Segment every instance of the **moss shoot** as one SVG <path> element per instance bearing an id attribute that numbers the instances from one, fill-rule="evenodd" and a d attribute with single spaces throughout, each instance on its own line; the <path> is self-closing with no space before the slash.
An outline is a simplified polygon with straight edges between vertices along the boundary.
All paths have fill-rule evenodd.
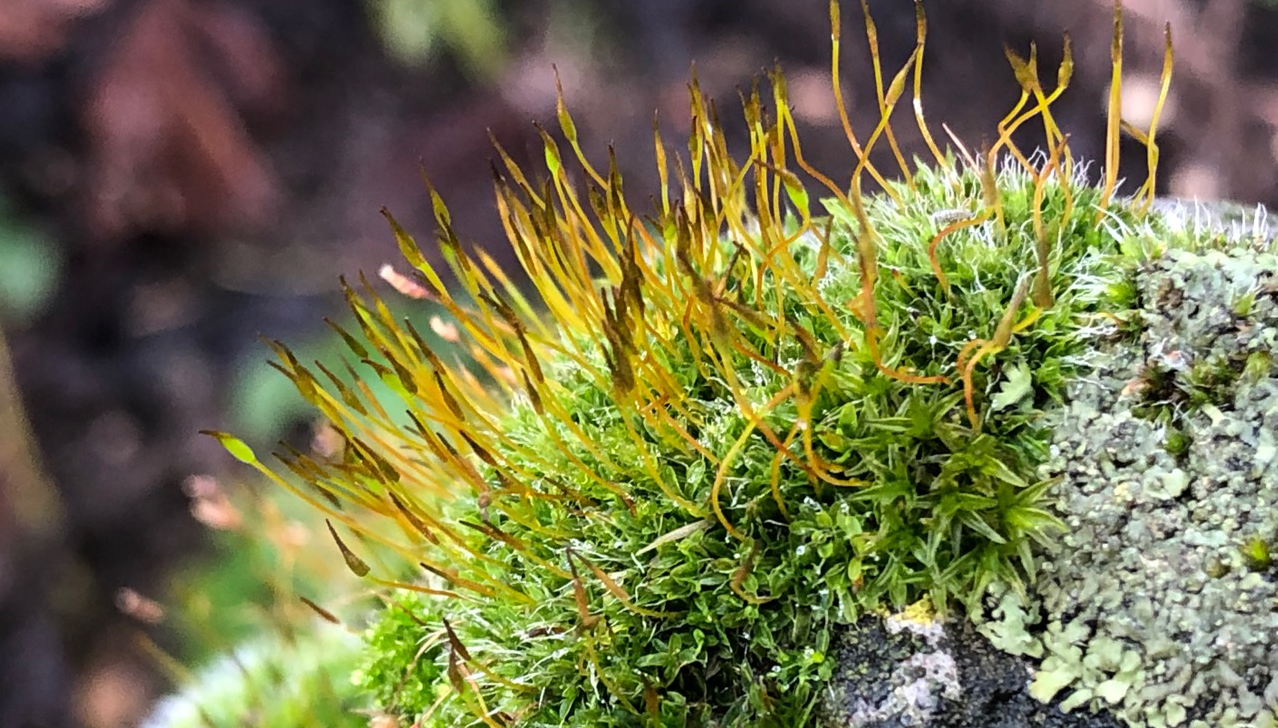
<path id="1" fill-rule="evenodd" d="M 287 474 L 268 468 L 240 439 L 214 432 L 231 452 L 325 512 L 337 550 L 354 573 L 394 594 L 371 628 L 357 680 L 387 712 L 420 726 L 802 726 L 817 723 L 822 689 L 835 672 L 832 635 L 865 615 L 922 603 L 935 612 L 978 611 L 986 594 L 1032 595 L 1042 563 L 1074 525 L 1061 517 L 1053 433 L 1100 339 L 1137 341 L 1146 323 L 1127 315 L 1144 292 L 1135 271 L 1175 239 L 1161 214 L 1151 212 L 1158 155 L 1154 128 L 1125 130 L 1148 146 L 1149 179 L 1133 196 L 1116 198 L 1122 44 L 1121 12 L 1116 12 L 1107 147 L 1101 182 L 1089 184 L 1050 111 L 1073 72 L 1069 48 L 1049 90 L 1034 61 L 1008 53 L 1022 99 L 998 125 L 995 144 L 977 154 L 937 147 L 919 97 L 927 20 L 919 8 L 917 48 L 900 70 L 880 68 L 873 21 L 865 15 L 881 117 L 868 136 L 855 135 L 839 92 L 840 17 L 832 3 L 834 96 L 857 166 L 832 180 L 804 160 L 781 74 L 744 97 L 750 149 L 730 152 L 712 107 L 691 84 L 692 134 L 685 151 L 672 152 L 656 132 L 654 149 L 662 185 L 653 210 L 629 202 L 614 163 L 598 169 L 581 152 L 572 118 L 561 99 L 556 136 L 543 131 L 546 169 L 533 180 L 502 152 L 496 204 L 527 285 L 457 239 L 441 196 L 432 189 L 439 250 L 450 269 L 453 290 L 408 233 L 389 220 L 410 272 L 382 271 L 399 292 L 443 307 L 433 332 L 456 344 L 464 358 L 437 352 L 410 322 L 396 320 L 367 280 L 345 288 L 357 330 L 340 329 L 354 363 L 303 363 L 277 343 L 278 366 L 344 437 L 344 447 L 331 458 L 283 452 Z M 1231 362 L 1210 360 L 1181 385 L 1216 403 L 1241 376 Z M 888 120 L 898 105 L 909 106 L 933 159 L 907 163 Z M 1194 457 L 1202 429 L 1190 421 L 1164 437 L 1160 458 Z M 1026 125 L 1041 127 L 1044 146 L 1027 155 L 1011 140 Z M 359 376 L 380 378 L 398 397 L 379 402 Z M 882 171 L 868 160 L 880 148 L 897 162 Z M 1234 307 L 1256 307 L 1241 291 Z M 1170 39 L 1162 92 L 1170 77 Z"/>

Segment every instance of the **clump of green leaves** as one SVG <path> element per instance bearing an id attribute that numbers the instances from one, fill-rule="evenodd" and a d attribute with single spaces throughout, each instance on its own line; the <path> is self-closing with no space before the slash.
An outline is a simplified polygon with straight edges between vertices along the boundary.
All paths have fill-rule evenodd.
<path id="1" fill-rule="evenodd" d="M 483 79 L 495 76 L 504 62 L 507 30 L 501 23 L 499 9 L 492 0 L 367 0 L 368 9 L 390 53 L 403 62 L 420 64 L 443 50 L 454 56 L 470 75 Z"/>
<path id="2" fill-rule="evenodd" d="M 359 632 L 340 626 L 338 615 L 366 614 L 371 605 L 354 576 L 314 543 L 325 536 L 318 514 L 271 491 L 264 493 L 242 488 L 225 488 L 209 477 L 197 476 L 186 482 L 194 517 L 214 531 L 211 557 L 182 569 L 169 587 L 163 611 L 156 604 L 137 609 L 138 595 L 118 600 L 123 610 L 147 623 L 162 618 L 185 637 L 181 662 L 200 665 L 188 673 L 146 638 L 138 635 L 165 667 L 173 668 L 177 691 L 159 702 L 143 724 L 147 728 L 229 728 L 253 724 L 289 728 L 320 725 L 330 728 L 357 728 L 367 725 L 370 699 L 349 680 L 363 655 Z"/>
<path id="3" fill-rule="evenodd" d="M 757 88 L 744 100 L 751 147 L 743 162 L 731 155 L 712 108 L 692 84 L 692 134 L 686 154 L 670 154 L 657 132 L 655 148 L 662 187 L 654 214 L 643 217 L 626 198 L 614 163 L 598 171 L 581 152 L 572 117 L 559 105 L 560 143 L 544 131 L 547 178 L 534 184 L 501 150 L 497 208 L 538 305 L 490 259 L 461 245 L 441 197 L 432 189 L 440 250 L 461 290 L 454 294 L 408 233 L 390 221 L 413 274 L 383 273 L 403 293 L 439 303 L 469 360 L 446 363 L 409 322 L 397 321 L 368 282 L 345 290 L 360 332 L 341 331 L 353 357 L 399 396 L 389 403 L 276 345 L 280 368 L 345 437 L 344 451 L 330 459 L 285 452 L 284 462 L 303 486 L 266 468 L 243 442 L 218 433 L 230 451 L 324 510 L 343 557 L 357 575 L 405 591 L 373 630 L 362 680 L 390 708 L 427 726 L 806 725 L 833 666 L 827 656 L 832 629 L 872 610 L 928 599 L 941 611 L 978 597 L 994 582 L 1020 587 L 1034 568 L 1034 548 L 1061 526 L 1040 504 L 1049 484 L 1032 476 L 1047 454 L 1042 419 L 1117 300 L 1112 284 L 1126 268 L 1124 246 L 1149 247 L 1143 215 L 1154 195 L 1150 181 L 1133 201 L 1114 202 L 1119 111 L 1113 103 L 1105 183 L 1098 189 L 1083 184 L 1050 109 L 1073 70 L 1068 52 L 1052 92 L 1043 90 L 1034 59 L 1010 58 L 1024 94 L 981 159 L 942 153 L 931 140 L 918 97 L 926 24 L 920 10 L 917 50 L 877 93 L 882 120 L 864 141 L 854 135 L 835 82 L 836 103 L 858 163 L 847 184 L 834 182 L 804 161 L 781 75 L 773 76 L 769 113 Z M 933 165 L 905 163 L 887 120 L 912 79 L 917 123 L 935 156 Z M 414 566 L 416 577 L 374 572 L 359 552 L 375 542 Z M 1010 141 L 1014 130 L 1041 121 L 1048 150 L 1028 157 Z M 879 143 L 893 150 L 902 179 L 890 182 L 868 159 Z M 823 215 L 813 209 L 800 172 L 828 188 Z M 875 29 L 867 14 L 865 30 L 880 79 Z M 840 48 L 838 5 L 833 5 L 835 68 Z M 1116 80 L 1122 24 L 1115 23 Z M 864 194 L 868 176 L 883 194 Z"/>
<path id="4" fill-rule="evenodd" d="M 0 322 L 7 326 L 20 326 L 30 323 L 41 313 L 53 294 L 60 262 L 54 242 L 35 228 L 27 224 L 17 216 L 8 200 L 0 196 Z"/>

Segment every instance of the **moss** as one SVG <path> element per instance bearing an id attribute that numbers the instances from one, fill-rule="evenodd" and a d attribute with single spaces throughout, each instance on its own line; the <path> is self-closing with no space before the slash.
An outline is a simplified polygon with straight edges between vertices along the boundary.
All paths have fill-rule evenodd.
<path id="1" fill-rule="evenodd" d="M 447 684 L 439 656 L 443 649 L 437 614 L 432 613 L 416 594 L 401 594 L 382 611 L 376 623 L 368 628 L 364 638 L 367 648 L 362 662 L 350 677 L 353 683 L 366 688 L 374 703 L 389 713 L 405 712 L 401 706 L 431 706 L 440 696 L 440 691 Z M 418 616 L 429 616 L 430 624 Z"/>
<path id="2" fill-rule="evenodd" d="M 270 633 L 240 645 L 236 650 L 199 671 L 185 690 L 163 699 L 143 725 L 147 728 L 229 728 L 248 725 L 271 726 L 275 728 L 306 728 L 314 725 L 329 728 L 360 728 L 367 725 L 367 718 L 355 712 L 368 703 L 351 688 L 349 676 L 360 658 L 360 641 L 353 635 L 329 624 L 297 640 Z"/>
<path id="3" fill-rule="evenodd" d="M 334 625 L 342 616 L 360 619 L 377 603 L 339 561 L 315 545 L 325 531 L 318 513 L 271 490 L 226 486 L 205 475 L 190 478 L 183 488 L 192 501 L 192 514 L 210 530 L 215 553 L 177 573 L 162 598 L 164 622 L 184 638 L 182 662 L 201 665 L 191 673 L 178 672 L 179 691 L 160 702 L 144 724 L 148 728 L 236 728 L 249 725 L 295 728 L 317 725 L 345 728 L 367 725 L 367 718 L 353 711 L 366 711 L 373 703 L 349 678 L 362 656 L 362 643 L 355 632 Z M 127 606 L 142 600 L 120 594 L 117 601 L 125 611 L 145 620 L 145 613 Z M 173 658 L 163 658 L 162 667 L 173 668 Z M 160 650 L 144 638 L 141 645 Z"/>
<path id="4" fill-rule="evenodd" d="M 1241 549 L 1247 568 L 1254 572 L 1266 573 L 1274 564 L 1269 543 L 1269 539 L 1254 535 L 1246 540 Z"/>
<path id="5" fill-rule="evenodd" d="M 374 666 L 361 676 L 374 694 L 409 717 L 432 711 L 439 725 L 451 724 L 480 705 L 521 715 L 522 724 L 632 725 L 650 693 L 662 725 L 709 725 L 720 715 L 726 724 L 799 725 L 807 720 L 819 685 L 829 678 L 831 629 L 877 607 L 931 597 L 943 608 L 957 595 L 970 599 L 992 581 L 1019 582 L 1030 537 L 1044 538 L 1054 521 L 1037 508 L 1032 469 L 1045 456 L 1040 407 L 1055 400 L 1087 343 L 1082 324 L 1107 305 L 1104 286 L 1069 284 L 1115 277 L 1117 240 L 1095 231 L 1080 212 L 1059 252 L 1057 305 L 1006 347 L 1002 365 L 975 382 L 999 414 L 974 431 L 958 384 L 926 385 L 895 380 L 878 369 L 862 343 L 837 358 L 837 326 L 854 332 L 858 319 L 845 307 L 861 286 L 856 266 L 830 267 L 818 287 L 837 319 L 827 322 L 799 290 L 789 295 L 743 278 L 729 281 L 740 301 L 767 295 L 760 317 L 788 319 L 808 333 L 769 341 L 741 321 L 737 334 L 753 339 L 755 357 L 729 356 L 737 382 L 701 371 L 692 348 L 673 341 L 659 356 L 690 393 L 682 406 L 701 415 L 678 423 L 725 459 L 732 443 L 744 443 L 719 500 L 726 525 L 713 517 L 715 464 L 643 422 L 644 437 L 598 375 L 608 366 L 580 335 L 588 365 L 549 356 L 540 363 L 566 411 L 584 436 L 575 448 L 569 421 L 547 422 L 529 398 L 519 398 L 496 426 L 510 446 L 498 452 L 522 484 L 550 495 L 573 492 L 571 507 L 535 500 L 462 500 L 448 517 L 483 536 L 458 535 L 487 562 L 454 563 L 465 579 L 500 586 L 504 598 L 427 607 L 412 599 L 389 611 L 370 639 Z M 1007 198 L 1004 235 L 989 224 L 947 241 L 952 296 L 943 296 L 926 254 L 934 214 L 980 204 L 976 177 L 956 177 L 961 193 L 950 193 L 941 176 L 920 171 L 914 189 L 899 188 L 907 215 L 888 197 L 867 200 L 866 217 L 875 228 L 893 230 L 897 244 L 882 251 L 877 303 L 897 369 L 933 377 L 951 367 L 974 333 L 993 329 L 1033 258 L 1027 228 L 1033 179 L 1010 169 L 999 180 Z M 824 356 L 820 401 L 774 407 L 763 423 L 795 440 L 800 408 L 807 406 L 814 458 L 843 483 L 813 483 L 799 467 L 783 462 L 763 435 L 753 435 L 743 402 L 755 410 L 793 384 L 805 356 L 804 338 Z M 483 686 L 469 706 L 463 698 L 435 704 L 462 647 L 473 659 L 459 693 L 473 680 Z M 854 256 L 854 221 L 832 202 L 831 255 Z M 814 235 L 796 241 L 798 275 L 812 277 L 821 243 Z M 1088 211 L 1099 193 L 1079 187 L 1076 209 Z M 442 614 L 455 629 L 455 646 L 439 628 Z M 605 483 L 594 483 L 574 460 L 585 462 Z M 484 481 L 497 488 L 501 480 L 490 464 Z M 649 457 L 671 495 L 643 464 Z M 1051 190 L 1046 205 L 1061 205 L 1059 190 Z M 695 514 L 675 499 L 703 507 Z M 624 482 L 624 496 L 606 487 Z M 1112 208 L 1116 221 L 1131 214 Z M 780 372 L 757 363 L 779 362 Z"/>
<path id="6" fill-rule="evenodd" d="M 730 154 L 711 107 L 692 85 L 693 133 L 686 156 L 672 157 L 657 136 L 662 189 L 650 218 L 630 206 L 615 168 L 596 170 L 579 150 L 572 118 L 560 104 L 561 143 L 544 132 L 547 178 L 534 184 L 504 156 L 497 184 L 498 209 L 530 285 L 521 291 L 491 260 L 460 245 L 441 197 L 432 190 L 440 249 L 457 283 L 454 294 L 408 233 L 391 223 L 413 275 L 383 274 L 402 293 L 441 304 L 468 360 L 446 364 L 409 323 L 397 322 L 368 282 L 346 290 L 359 332 L 341 332 L 364 373 L 385 383 L 397 397 L 382 401 L 275 346 L 280 368 L 345 437 L 345 450 L 330 459 L 293 453 L 284 460 L 296 481 L 269 470 L 243 441 L 215 432 L 235 457 L 256 467 L 327 514 L 340 555 L 356 574 L 419 596 L 395 599 L 371 631 L 359 682 L 387 708 L 421 726 L 794 726 L 810 724 L 832 674 L 834 632 L 873 611 L 926 601 L 939 613 L 977 604 L 990 588 L 1024 593 L 1036 570 L 1037 550 L 1054 544 L 1063 524 L 1044 508 L 1052 421 L 1100 341 L 1127 339 L 1142 328 L 1127 309 L 1148 291 L 1130 285 L 1135 269 L 1159 254 L 1167 237 L 1160 215 L 1148 215 L 1153 179 L 1132 199 L 1114 199 L 1120 110 L 1110 107 L 1110 149 L 1101 186 L 1086 184 L 1056 125 L 1034 64 L 1012 58 L 1024 96 L 981 161 L 935 152 L 931 164 L 901 162 L 899 183 L 862 161 L 847 184 L 831 182 L 803 161 L 781 76 L 773 77 L 770 119 L 757 90 L 745 99 L 750 155 L 740 162 Z M 869 138 L 851 140 L 859 155 L 896 142 L 885 121 L 905 90 L 923 54 L 922 14 L 917 52 L 881 95 L 885 120 Z M 1010 141 L 1014 127 L 1042 122 L 1048 150 L 1028 157 Z M 823 183 L 830 196 L 817 211 L 797 172 Z M 1062 91 L 1073 63 L 1067 57 L 1057 78 Z M 834 54 L 841 43 L 835 4 Z"/>

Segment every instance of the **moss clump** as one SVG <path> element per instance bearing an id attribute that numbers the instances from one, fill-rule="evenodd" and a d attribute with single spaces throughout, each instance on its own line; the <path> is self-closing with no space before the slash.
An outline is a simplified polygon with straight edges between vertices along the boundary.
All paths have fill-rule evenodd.
<path id="1" fill-rule="evenodd" d="M 673 339 L 660 355 L 689 393 L 681 405 L 700 417 L 674 420 L 720 463 L 648 425 L 637 444 L 611 387 L 598 382 L 607 364 L 580 339 L 589 366 L 549 357 L 540 365 L 562 391 L 557 396 L 583 444 L 557 452 L 575 437 L 567 422 L 547 422 L 530 400 L 516 401 L 498 426 L 506 439 L 523 447 L 504 453 L 510 468 L 559 497 L 568 488 L 588 506 L 514 500 L 508 513 L 482 497 L 450 504 L 449 519 L 487 535 L 465 541 L 488 563 L 472 562 L 457 576 L 512 593 L 476 604 L 403 602 L 374 633 L 365 684 L 411 716 L 430 709 L 452 650 L 440 617 L 449 619 L 457 643 L 493 673 L 489 704 L 520 700 L 517 686 L 534 685 L 547 706 L 587 725 L 631 725 L 622 697 L 642 712 L 646 683 L 657 696 L 662 724 L 711 724 L 712 716 L 729 716 L 728 725 L 752 724 L 770 714 L 776 725 L 803 725 L 819 685 L 830 675 L 830 630 L 884 604 L 902 605 L 929 594 L 943 608 L 956 596 L 971 598 L 992 581 L 1015 582 L 1031 564 L 1028 539 L 1045 535 L 1056 522 L 1036 506 L 1044 486 L 1025 477 L 1046 455 L 1040 408 L 1050 406 L 1086 344 L 1085 323 L 1106 307 L 1106 289 L 1089 282 L 1114 276 L 1117 241 L 1080 213 L 1068 228 L 1056 271 L 1058 303 L 1007 345 L 997 366 L 975 382 L 999 414 L 973 430 L 959 383 L 900 381 L 879 369 L 862 343 L 839 354 L 837 326 L 852 333 L 858 320 L 845 306 L 861 287 L 860 271 L 853 265 L 831 266 L 818 284 L 835 322 L 769 277 L 761 291 L 745 277 L 734 282 L 739 300 L 754 300 L 757 290 L 771 305 L 751 314 L 775 321 L 783 310 L 789 337 L 751 341 L 752 355 L 727 354 L 736 382 L 700 372 L 693 352 Z M 877 285 L 879 315 L 890 327 L 891 365 L 921 380 L 951 370 L 975 332 L 993 332 L 1034 260 L 1027 230 L 1033 179 L 1010 169 L 1000 179 L 1008 232 L 998 234 L 992 221 L 945 241 L 952 297 L 943 296 L 926 254 L 938 211 L 978 207 L 980 186 L 975 176 L 959 176 L 955 193 L 938 174 L 919 173 L 913 189 L 898 188 L 909 215 L 887 196 L 866 201 L 869 224 L 897 231 L 879 263 L 893 272 Z M 852 256 L 854 226 L 833 202 L 830 255 Z M 793 242 L 799 274 L 810 280 L 822 243 L 814 234 Z M 797 387 L 806 361 L 821 390 L 810 402 L 767 404 Z M 753 419 L 792 443 L 797 463 L 786 463 L 763 434 L 750 432 Z M 726 472 L 719 495 L 726 526 L 712 515 L 717 472 Z M 798 420 L 808 422 L 813 459 L 804 461 Z M 828 482 L 812 482 L 802 466 L 818 461 Z M 1089 209 L 1100 193 L 1078 188 L 1079 209 Z M 572 459 L 587 463 L 605 482 L 593 484 Z M 643 467 L 649 457 L 672 495 Z M 730 469 L 722 464 L 734 445 L 741 450 Z M 598 683 L 581 688 L 593 667 Z M 1063 204 L 1054 189 L 1044 205 Z M 607 455 L 607 466 L 584 443 Z M 606 487 L 624 482 L 624 495 Z"/>
<path id="2" fill-rule="evenodd" d="M 451 319 L 437 323 L 469 353 L 468 361 L 445 363 L 409 323 L 397 322 L 371 286 L 346 290 L 361 336 L 342 331 L 354 358 L 399 395 L 387 403 L 276 346 L 280 367 L 346 438 L 344 451 L 330 459 L 290 453 L 284 462 L 308 487 L 271 472 L 243 442 L 217 434 L 232 452 L 327 513 L 341 554 L 354 573 L 369 576 L 368 548 L 401 555 L 417 576 L 382 567 L 372 579 L 407 592 L 372 630 L 361 682 L 389 708 L 422 726 L 797 726 L 811 724 L 821 688 L 833 673 L 831 634 L 870 611 L 927 600 L 938 610 L 976 601 L 994 584 L 1020 590 L 1060 525 L 1041 503 L 1051 481 L 1035 477 L 1051 439 L 1044 413 L 1057 407 L 1105 318 L 1123 306 L 1125 270 L 1163 237 L 1157 217 L 1147 217 L 1153 178 L 1133 200 L 1114 201 L 1119 120 L 1115 91 L 1104 185 L 1085 185 L 1049 110 L 1073 67 L 1068 56 L 1049 95 L 1030 60 L 1011 64 L 1025 93 L 982 160 L 940 153 L 927 130 L 918 96 L 925 23 L 919 12 L 919 48 L 878 95 L 884 118 L 866 139 L 854 137 L 835 84 L 836 101 L 859 161 L 847 183 L 831 181 L 803 160 L 781 77 L 773 77 L 770 117 L 757 90 L 745 99 L 751 146 L 743 162 L 731 156 L 713 111 L 692 85 L 693 136 L 686 155 L 670 157 L 658 134 L 655 147 L 663 186 L 653 216 L 643 217 L 626 199 L 615 167 L 599 172 L 581 154 L 571 116 L 560 106 L 560 131 L 581 169 L 571 173 L 560 143 L 544 134 L 548 178 L 533 184 L 507 157 L 497 184 L 498 209 L 539 308 L 486 255 L 469 252 L 455 237 L 445 205 L 433 189 L 439 244 L 460 289 L 453 294 L 410 236 L 391 222 L 413 274 L 384 273 L 402 292 L 442 304 Z M 913 78 L 917 124 L 934 152 L 934 164 L 905 164 L 887 120 Z M 1012 132 L 1030 122 L 1043 125 L 1047 151 L 1028 157 L 1011 142 Z M 896 152 L 901 180 L 893 183 L 867 160 L 879 143 Z M 812 208 L 800 171 L 828 188 L 823 214 Z M 835 66 L 840 44 L 837 5 L 833 5 Z M 866 28 L 878 72 L 873 24 Z M 871 178 L 883 193 L 862 193 Z"/>
<path id="3" fill-rule="evenodd" d="M 248 725 L 281 728 L 306 728 L 319 725 L 328 728 L 363 728 L 369 720 L 355 711 L 365 707 L 366 701 L 352 689 L 349 676 L 360 660 L 360 642 L 357 636 L 328 624 L 326 628 L 295 639 L 269 633 L 254 640 L 244 642 L 231 653 L 213 662 L 192 676 L 191 686 L 159 702 L 142 728 L 228 728 Z"/>
<path id="4" fill-rule="evenodd" d="M 178 691 L 160 702 L 143 724 L 147 728 L 239 728 L 246 725 L 297 728 L 320 725 L 329 728 L 363 728 L 371 701 L 349 679 L 362 657 L 362 642 L 354 631 L 332 624 L 340 618 L 316 604 L 323 601 L 343 615 L 363 615 L 373 606 L 364 589 L 339 561 L 314 544 L 326 535 L 317 513 L 300 503 L 282 502 L 278 493 L 241 487 L 225 488 L 212 478 L 196 475 L 185 484 L 195 518 L 212 530 L 213 552 L 205 561 L 186 566 L 172 581 L 164 598 L 166 624 L 184 636 L 183 661 L 201 665 L 193 672 L 177 671 Z M 145 619 L 144 614 L 129 607 L 129 597 L 118 600 L 125 612 Z M 173 667 L 173 658 L 162 658 L 162 666 Z M 141 644 L 160 650 L 140 634 Z"/>

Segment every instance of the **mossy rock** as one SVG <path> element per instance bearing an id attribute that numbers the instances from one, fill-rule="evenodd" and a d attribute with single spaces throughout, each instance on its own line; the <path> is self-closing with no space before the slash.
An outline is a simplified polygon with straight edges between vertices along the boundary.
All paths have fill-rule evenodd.
<path id="1" fill-rule="evenodd" d="M 1138 328 L 1125 334 L 1099 332 L 1084 371 L 1067 386 L 1063 406 L 1050 411 L 1052 456 L 1041 468 L 1042 476 L 1059 479 L 1051 491 L 1052 509 L 1068 527 L 1023 596 L 1005 590 L 986 600 L 979 636 L 965 623 L 926 623 L 930 641 L 896 627 L 911 621 L 873 617 L 845 637 L 829 699 L 832 726 L 921 726 L 1124 725 L 1159 726 L 1273 726 L 1278 697 L 1278 575 L 1267 550 L 1278 544 L 1278 370 L 1271 355 L 1278 343 L 1278 262 L 1264 211 L 1167 201 L 1168 221 L 1202 245 L 1176 248 L 1140 266 L 1132 279 L 1139 297 L 1130 314 Z"/>
<path id="2" fill-rule="evenodd" d="M 439 245 L 456 291 L 407 232 L 390 222 L 412 272 L 382 271 L 400 294 L 433 301 L 448 313 L 431 326 L 468 357 L 448 363 L 409 322 L 398 321 L 369 282 L 346 289 L 358 331 L 338 330 L 358 367 L 345 379 L 274 344 L 280 368 L 344 438 L 338 453 L 284 453 L 285 473 L 267 467 L 244 441 L 214 432 L 232 453 L 327 515 L 336 555 L 357 575 L 397 591 L 371 628 L 356 682 L 386 711 L 418 726 L 795 728 L 858 715 L 859 706 L 827 701 L 834 680 L 860 674 L 865 657 L 848 638 L 877 629 L 868 619 L 917 605 L 983 622 L 988 639 L 1027 666 L 1023 691 L 1060 704 L 1045 713 L 1016 698 L 1026 720 L 1076 726 L 1059 711 L 1094 707 L 1137 727 L 1191 720 L 1263 720 L 1272 657 L 1266 630 L 1272 487 L 1265 474 L 1217 477 L 1208 493 L 1169 470 L 1146 491 L 1161 504 L 1238 489 L 1217 524 L 1217 584 L 1237 584 L 1201 605 L 1233 637 L 1205 656 L 1215 678 L 1197 676 L 1184 696 L 1159 695 L 1158 661 L 1190 644 L 1186 611 L 1142 648 L 1122 612 L 1169 583 L 1139 570 L 1079 601 L 1089 582 L 1117 579 L 1109 565 L 1168 553 L 1171 526 L 1127 517 L 1111 493 L 1077 504 L 1119 471 L 1087 471 L 1083 457 L 1124 449 L 1128 466 L 1182 459 L 1181 473 L 1211 461 L 1213 409 L 1258 453 L 1265 452 L 1269 402 L 1273 254 L 1268 240 L 1192 224 L 1153 205 L 1157 149 L 1148 130 L 1150 178 L 1132 197 L 1115 196 L 1121 114 L 1115 89 L 1101 182 L 1090 184 L 1050 112 L 1073 64 L 1067 54 L 1054 93 L 1045 94 L 1034 63 L 1011 56 L 1024 95 L 987 153 L 943 152 L 933 144 L 914 82 L 916 121 L 934 153 L 930 163 L 900 161 L 897 181 L 867 161 L 875 144 L 897 145 L 887 123 L 923 55 L 922 14 L 918 50 L 881 93 L 882 122 L 862 141 L 848 134 L 859 159 L 848 184 L 833 181 L 803 160 L 782 77 L 774 76 L 768 113 L 757 90 L 744 99 L 750 155 L 734 159 L 710 105 L 693 84 L 689 152 L 675 158 L 657 136 L 660 195 L 642 210 L 628 202 L 615 166 L 597 170 L 580 150 L 572 117 L 560 104 L 560 139 L 544 133 L 546 179 L 534 182 L 499 149 L 498 208 L 529 285 L 457 240 L 443 198 L 432 189 Z M 1046 150 L 1027 156 L 1011 141 L 1014 128 L 1041 121 Z M 895 668 L 868 684 L 843 683 L 843 695 L 886 696 Z M 985 706 L 931 713 L 937 725 L 974 725 Z M 922 669 L 949 700 L 948 665 L 939 657 Z M 1139 443 L 1107 423 L 1121 418 L 1148 424 Z M 359 376 L 378 379 L 394 396 L 378 398 Z M 816 204 L 800 172 L 829 192 Z M 953 664 L 990 664 L 975 656 L 950 654 Z M 1246 645 L 1247 664 L 1232 663 L 1235 644 Z"/>

